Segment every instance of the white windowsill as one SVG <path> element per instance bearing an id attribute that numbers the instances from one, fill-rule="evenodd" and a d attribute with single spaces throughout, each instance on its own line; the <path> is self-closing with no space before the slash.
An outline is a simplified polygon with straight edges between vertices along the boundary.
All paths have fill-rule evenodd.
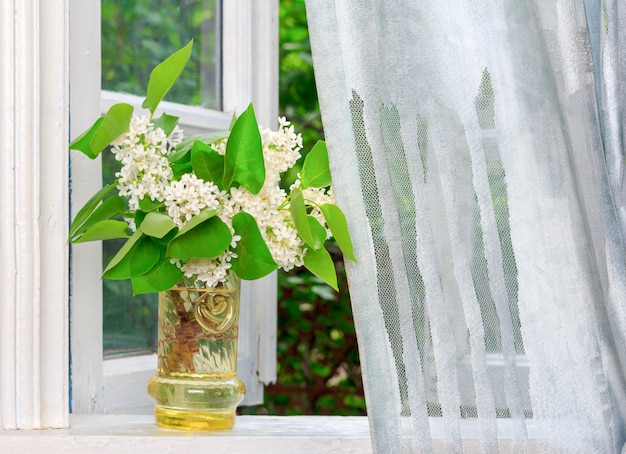
<path id="1" fill-rule="evenodd" d="M 238 416 L 234 429 L 218 432 L 193 432 L 168 430 L 157 427 L 150 416 L 88 415 L 70 415 L 71 428 L 64 429 L 11 431 L 0 431 L 0 452 L 25 454 L 46 452 L 79 453 L 124 453 L 162 452 L 173 453 L 206 452 L 210 446 L 210 453 L 266 454 L 299 453 L 315 454 L 330 453 L 372 453 L 367 417 L 290 416 L 286 417 L 264 416 Z"/>

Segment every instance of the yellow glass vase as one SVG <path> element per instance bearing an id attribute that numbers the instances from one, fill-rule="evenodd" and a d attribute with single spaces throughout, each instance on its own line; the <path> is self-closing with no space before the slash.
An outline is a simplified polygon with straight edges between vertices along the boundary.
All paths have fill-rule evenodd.
<path id="1" fill-rule="evenodd" d="M 158 355 L 158 373 L 148 382 L 148 392 L 155 403 L 155 417 L 157 425 L 168 428 L 191 430 L 221 430 L 231 428 L 234 424 L 237 405 L 244 399 L 245 387 L 236 374 L 240 288 L 240 279 L 232 272 L 227 281 L 216 288 L 203 289 L 188 287 L 182 282 L 178 286 L 159 294 Z"/>

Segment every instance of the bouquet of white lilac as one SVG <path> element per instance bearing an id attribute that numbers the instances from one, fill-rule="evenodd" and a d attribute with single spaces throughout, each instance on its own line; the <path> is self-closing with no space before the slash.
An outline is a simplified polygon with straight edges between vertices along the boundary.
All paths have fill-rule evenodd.
<path id="1" fill-rule="evenodd" d="M 133 116 L 133 107 L 127 104 L 116 104 L 87 131 L 69 146 L 93 158 L 109 146 L 121 166 L 114 183 L 103 188 L 77 213 L 70 229 L 70 241 L 77 242 L 123 238 L 129 238 L 104 270 L 103 279 L 131 279 L 134 294 L 162 291 L 174 286 L 184 277 L 199 287 L 215 287 L 226 280 L 230 271 L 247 281 L 260 278 L 279 268 L 286 270 L 303 266 L 336 289 L 337 284 L 333 261 L 324 244 L 333 235 L 345 257 L 355 261 L 345 216 L 334 203 L 326 147 L 319 141 L 307 155 L 298 179 L 288 193 L 279 187 L 280 175 L 292 167 L 300 157 L 301 138 L 287 120 L 280 118 L 278 131 L 263 130 L 257 124 L 252 104 L 234 121 L 229 130 L 185 138 L 177 125 L 178 118 L 166 114 L 153 118 L 159 103 L 183 71 L 191 52 L 191 42 L 156 67 L 151 74 L 143 107 L 149 110 L 150 116 Z"/>

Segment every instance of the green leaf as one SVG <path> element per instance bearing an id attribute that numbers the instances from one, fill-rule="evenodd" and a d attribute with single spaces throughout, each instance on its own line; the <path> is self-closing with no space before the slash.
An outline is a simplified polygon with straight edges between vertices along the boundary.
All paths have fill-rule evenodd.
<path id="1" fill-rule="evenodd" d="M 104 220 L 93 224 L 81 234 L 71 241 L 78 243 L 91 241 L 106 240 L 118 238 L 128 238 L 127 230 L 128 228 L 128 223 L 116 220 Z"/>
<path id="2" fill-rule="evenodd" d="M 190 159 L 186 161 L 178 161 L 170 164 L 173 174 L 175 180 L 179 180 L 183 175 L 188 173 L 192 173 L 193 171 L 192 165 Z M 189 152 L 187 156 L 190 156 Z"/>
<path id="3" fill-rule="evenodd" d="M 301 177 L 302 183 L 304 188 L 311 187 L 316 187 L 321 188 L 329 186 L 331 183 L 331 176 L 329 166 L 329 160 L 326 145 L 324 141 L 318 141 L 315 145 L 309 152 L 306 157 L 302 168 Z"/>
<path id="4" fill-rule="evenodd" d="M 173 229 L 165 235 L 163 237 L 159 238 L 153 237 L 153 241 L 154 240 L 160 244 L 167 246 L 171 240 L 175 238 L 178 232 L 178 229 Z"/>
<path id="5" fill-rule="evenodd" d="M 196 140 L 197 140 L 205 144 L 210 144 L 226 137 L 230 134 L 228 131 L 220 131 L 207 134 L 200 134 L 189 137 L 176 146 L 176 152 L 169 155 L 170 167 L 171 167 L 175 177 L 179 178 L 186 173 L 190 173 L 194 171 L 191 165 L 191 149 Z M 221 179 L 218 186 L 222 184 Z"/>
<path id="6" fill-rule="evenodd" d="M 105 220 L 111 219 L 119 214 L 124 212 L 126 207 L 124 200 L 119 196 L 113 196 L 103 201 L 83 223 L 83 224 L 77 227 L 71 234 L 71 241 L 76 242 L 77 238 L 95 224 Z"/>
<path id="7" fill-rule="evenodd" d="M 136 244 L 132 247 L 132 252 L 130 256 L 130 270 L 131 274 L 129 277 L 131 278 L 143 275 L 152 269 L 157 263 L 161 255 L 161 249 L 165 249 L 165 247 L 153 241 L 149 237 L 145 236 L 138 240 Z"/>
<path id="8" fill-rule="evenodd" d="M 177 151 L 169 155 L 168 158 L 170 164 L 174 164 L 178 163 L 183 164 L 190 161 L 190 150 L 193 145 L 193 141 L 190 146 L 180 149 L 177 148 Z"/>
<path id="9" fill-rule="evenodd" d="M 164 113 L 158 118 L 152 121 L 156 127 L 161 128 L 164 132 L 166 136 L 169 136 L 175 128 L 179 121 L 179 117 L 173 116 Z"/>
<path id="10" fill-rule="evenodd" d="M 95 153 L 91 148 L 90 144 L 96 132 L 98 131 L 104 120 L 104 116 L 97 119 L 91 127 L 72 142 L 71 142 L 68 149 L 80 151 L 84 154 L 91 159 L 95 159 L 99 153 Z"/>
<path id="11" fill-rule="evenodd" d="M 352 242 L 349 232 L 345 215 L 339 207 L 333 204 L 323 204 L 320 208 L 323 214 L 327 224 L 344 256 L 349 259 L 355 262 L 357 261 L 354 255 Z"/>
<path id="12" fill-rule="evenodd" d="M 178 259 L 199 258 L 210 258 L 218 256 L 227 249 L 232 240 L 232 235 L 228 226 L 216 216 L 211 218 L 184 232 L 183 231 L 187 225 L 184 226 L 179 233 L 169 244 L 167 250 L 167 256 Z"/>
<path id="13" fill-rule="evenodd" d="M 147 213 L 164 206 L 164 203 L 156 200 L 154 200 L 148 197 L 143 197 L 145 198 L 139 199 L 139 206 L 141 210 Z"/>
<path id="14" fill-rule="evenodd" d="M 70 228 L 69 237 L 70 235 L 70 239 L 74 234 L 85 222 L 89 218 L 93 212 L 104 198 L 112 189 L 116 187 L 116 183 L 102 187 L 94 196 L 92 196 L 78 212 Z"/>
<path id="15" fill-rule="evenodd" d="M 110 107 L 98 129 L 94 134 L 89 144 L 91 150 L 95 157 L 103 150 L 114 140 L 124 133 L 128 131 L 133 109 L 131 105 L 123 103 L 119 103 Z"/>
<path id="16" fill-rule="evenodd" d="M 176 265 L 171 263 L 169 258 L 163 256 L 153 268 L 143 275 L 132 278 L 131 281 L 134 295 L 147 293 L 164 291 L 172 287 L 183 277 L 183 273 Z"/>
<path id="17" fill-rule="evenodd" d="M 129 213 L 134 216 L 135 225 L 137 229 L 140 229 L 141 224 L 146 216 L 147 212 L 140 210 L 138 210 L 133 213 L 134 212 Z"/>
<path id="18" fill-rule="evenodd" d="M 278 268 L 265 242 L 262 237 L 257 224 L 253 216 L 245 212 L 241 212 L 233 217 L 232 224 L 236 234 L 242 236 L 234 251 L 238 257 L 231 260 L 232 269 L 240 278 L 248 280 L 252 280 L 260 278 L 270 273 Z"/>
<path id="19" fill-rule="evenodd" d="M 233 112 L 233 117 L 232 115 L 231 121 L 229 125 L 229 131 L 233 131 L 232 130 L 237 120 L 237 117 L 236 112 L 237 111 Z"/>
<path id="20" fill-rule="evenodd" d="M 214 182 L 221 190 L 224 172 L 224 156 L 222 156 L 209 146 L 197 140 L 194 144 L 191 150 L 191 161 L 194 173 L 200 178 L 206 181 Z"/>
<path id="21" fill-rule="evenodd" d="M 117 266 L 121 262 L 126 259 L 135 243 L 144 235 L 140 230 L 137 230 L 124 244 L 116 254 L 111 260 L 105 269 L 103 273 L 103 278 L 108 278 L 107 274 Z"/>
<path id="22" fill-rule="evenodd" d="M 298 187 L 291 190 L 291 197 L 289 209 L 292 215 L 297 232 L 304 242 L 311 248 L 317 250 L 321 245 L 317 245 L 312 233 L 303 197 L 302 192 Z"/>
<path id="23" fill-rule="evenodd" d="M 177 151 L 168 157 L 172 169 L 176 178 L 180 178 L 184 174 L 194 172 L 191 163 L 191 150 L 196 140 L 206 144 L 209 144 L 229 136 L 229 131 L 225 132 L 219 132 L 197 135 L 187 138 L 177 146 Z"/>
<path id="24" fill-rule="evenodd" d="M 148 272 L 158 261 L 163 247 L 154 242 L 149 238 L 140 234 L 136 238 L 116 263 L 112 267 L 113 259 L 105 270 L 102 277 L 108 279 L 116 280 L 129 279 L 139 276 Z M 116 259 L 118 255 L 130 242 L 134 237 L 128 240 L 114 259 Z"/>
<path id="25" fill-rule="evenodd" d="M 316 251 L 321 248 L 325 242 L 327 238 L 327 232 L 323 225 L 314 217 L 309 215 L 307 218 L 309 225 L 310 231 L 312 235 L 313 241 L 313 246 Z"/>
<path id="26" fill-rule="evenodd" d="M 199 141 L 206 144 L 211 144 L 220 140 L 228 137 L 231 131 L 217 131 L 209 133 L 194 135 L 187 138 L 182 141 L 176 147 L 177 151 L 167 158 L 172 162 L 176 162 L 188 153 L 193 146 L 195 141 Z"/>
<path id="27" fill-rule="evenodd" d="M 186 233 L 200 224 L 213 217 L 217 214 L 217 211 L 204 208 L 198 215 L 197 215 L 187 222 L 185 224 L 181 229 L 176 236 L 179 237 Z"/>
<path id="28" fill-rule="evenodd" d="M 338 290 L 336 274 L 333 261 L 329 253 L 324 247 L 316 251 L 308 249 L 304 259 L 304 266 L 316 276 L 321 279 L 334 289 Z"/>
<path id="29" fill-rule="evenodd" d="M 223 187 L 226 190 L 233 186 L 235 182 L 248 189 L 251 193 L 256 194 L 261 190 L 265 180 L 265 171 L 261 138 L 258 126 L 251 103 L 248 108 L 239 116 L 232 129 L 226 147 Z"/>
<path id="30" fill-rule="evenodd" d="M 157 238 L 162 238 L 174 229 L 178 229 L 176 225 L 170 217 L 165 214 L 156 212 L 151 212 L 146 215 L 141 224 L 140 229 L 145 235 Z"/>
<path id="31" fill-rule="evenodd" d="M 193 44 L 193 39 L 188 44 L 168 57 L 162 62 L 154 68 L 150 75 L 147 90 L 147 96 L 142 105 L 143 108 L 148 108 L 153 115 L 159 104 L 169 90 L 180 76 L 190 57 Z"/>

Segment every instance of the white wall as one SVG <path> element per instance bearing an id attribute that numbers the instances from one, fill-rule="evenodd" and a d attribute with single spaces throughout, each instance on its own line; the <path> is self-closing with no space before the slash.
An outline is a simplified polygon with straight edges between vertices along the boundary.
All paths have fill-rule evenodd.
<path id="1" fill-rule="evenodd" d="M 68 425 L 68 337 L 67 333 L 68 265 L 66 238 L 68 219 L 68 159 L 67 148 L 68 114 L 68 0 L 1 0 L 0 5 L 0 423 L 1 429 L 63 427 Z"/>

